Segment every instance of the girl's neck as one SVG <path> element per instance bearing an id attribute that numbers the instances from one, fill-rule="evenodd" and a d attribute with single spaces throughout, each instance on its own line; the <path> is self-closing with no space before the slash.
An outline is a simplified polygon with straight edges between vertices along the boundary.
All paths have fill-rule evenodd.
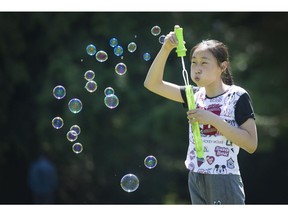
<path id="1" fill-rule="evenodd" d="M 205 85 L 205 89 L 207 97 L 211 97 L 209 98 L 215 97 L 222 94 L 228 90 L 229 86 L 225 84 L 221 81 L 221 82 L 210 84 L 212 85 L 206 86 Z"/>

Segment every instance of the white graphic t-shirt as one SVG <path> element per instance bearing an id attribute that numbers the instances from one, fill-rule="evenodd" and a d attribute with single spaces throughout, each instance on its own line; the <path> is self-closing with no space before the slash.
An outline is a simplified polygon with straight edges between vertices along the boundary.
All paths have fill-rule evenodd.
<path id="1" fill-rule="evenodd" d="M 208 174 L 240 174 L 240 171 L 237 157 L 240 148 L 217 131 L 216 128 L 210 125 L 199 125 L 204 151 L 204 160 L 197 159 L 192 130 L 189 123 L 189 145 L 185 162 L 186 167 L 194 172 Z M 233 84 L 226 92 L 218 96 L 211 98 L 206 96 L 205 88 L 194 88 L 194 95 L 197 108 L 208 110 L 219 116 L 228 123 L 235 127 L 238 127 L 250 118 L 254 118 L 254 113 L 250 98 L 247 92 L 242 88 Z M 183 99 L 186 103 L 187 108 L 187 103 L 185 91 L 185 87 L 181 87 L 181 92 Z"/>

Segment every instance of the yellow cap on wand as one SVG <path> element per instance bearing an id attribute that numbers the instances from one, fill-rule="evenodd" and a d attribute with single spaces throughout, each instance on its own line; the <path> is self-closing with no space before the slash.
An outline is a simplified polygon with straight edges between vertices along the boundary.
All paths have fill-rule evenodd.
<path id="1" fill-rule="evenodd" d="M 178 39 L 178 44 L 176 50 L 177 56 L 180 57 L 186 56 L 186 52 L 187 50 L 184 44 L 183 32 L 183 28 L 180 28 L 180 26 L 176 25 L 175 24 L 174 31 L 176 35 L 177 41 Z"/>

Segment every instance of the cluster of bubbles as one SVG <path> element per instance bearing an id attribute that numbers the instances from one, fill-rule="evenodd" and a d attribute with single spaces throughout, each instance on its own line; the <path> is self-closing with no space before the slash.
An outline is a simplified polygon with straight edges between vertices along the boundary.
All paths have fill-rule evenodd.
<path id="1" fill-rule="evenodd" d="M 114 89 L 111 87 L 107 87 L 104 91 L 105 98 L 104 99 L 104 103 L 108 108 L 112 109 L 116 108 L 119 104 L 119 100 L 117 96 L 114 93 Z"/>
<path id="2" fill-rule="evenodd" d="M 85 85 L 85 89 L 89 92 L 91 93 L 96 91 L 98 86 L 97 87 L 97 83 L 95 80 L 94 82 L 95 74 L 93 70 L 87 70 L 84 75 L 85 80 L 87 81 Z"/>
<path id="3" fill-rule="evenodd" d="M 133 192 L 137 190 L 139 186 L 139 178 L 134 174 L 130 173 L 125 175 L 121 178 L 120 184 L 123 190 L 127 192 Z M 66 135 L 68 141 L 75 142 L 72 146 L 72 150 L 77 154 L 81 153 L 83 149 L 81 142 L 76 142 L 81 132 L 80 126 L 76 125 L 72 125 Z M 104 91 L 104 103 L 108 108 L 112 109 L 116 108 L 119 104 L 119 100 L 115 93 L 114 89 L 111 87 L 107 87 Z M 89 44 L 86 48 L 86 53 L 90 56 L 94 56 L 97 61 L 102 63 L 108 60 L 108 55 L 106 51 L 102 50 L 98 50 L 94 44 Z M 93 70 L 87 70 L 84 75 L 85 80 L 87 81 L 85 85 L 86 90 L 91 93 L 97 91 L 97 82 L 93 79 L 95 78 L 95 74 Z M 109 40 L 109 44 L 113 49 L 115 56 L 119 56 L 123 59 L 124 48 L 119 43 L 117 38 L 114 37 Z M 83 106 L 81 100 L 77 98 L 72 98 L 68 103 L 68 107 L 71 112 L 75 114 L 81 112 Z M 60 100 L 64 98 L 66 94 L 66 89 L 61 85 L 57 85 L 53 90 L 53 94 L 55 98 Z M 149 154 L 144 160 L 144 164 L 146 168 L 151 169 L 155 168 L 157 164 L 157 160 L 155 156 Z M 162 29 L 158 26 L 151 27 L 151 34 L 154 36 L 158 36 L 159 43 L 163 44 L 165 39 L 165 35 L 160 35 Z M 115 65 L 115 73 L 121 76 L 127 72 L 127 67 L 124 62 L 120 62 Z M 59 116 L 55 116 L 52 121 L 52 125 L 55 129 L 59 129 L 63 127 L 64 123 L 63 119 Z M 130 42 L 127 46 L 128 52 L 133 53 L 137 50 L 137 44 L 134 42 Z M 148 61 L 152 58 L 149 52 L 143 53 L 143 60 Z"/>
<path id="4" fill-rule="evenodd" d="M 71 112 L 75 114 L 80 112 L 82 109 L 82 101 L 77 98 L 72 98 L 68 103 L 68 107 Z M 76 141 L 81 131 L 80 127 L 77 125 L 72 125 L 66 135 L 68 141 L 72 142 Z M 61 85 L 57 85 L 53 90 L 53 95 L 57 100 L 63 99 L 66 95 L 66 91 L 65 87 Z M 57 116 L 52 119 L 52 125 L 55 129 L 59 129 L 63 127 L 64 125 L 64 120 L 59 116 Z M 72 148 L 73 152 L 77 154 L 82 152 L 83 148 L 82 144 L 78 142 L 72 145 Z"/>

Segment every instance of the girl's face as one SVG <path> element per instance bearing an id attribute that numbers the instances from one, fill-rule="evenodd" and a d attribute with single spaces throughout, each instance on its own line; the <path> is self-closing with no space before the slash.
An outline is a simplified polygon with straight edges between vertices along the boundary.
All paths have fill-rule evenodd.
<path id="1" fill-rule="evenodd" d="M 210 85 L 216 82 L 221 82 L 221 76 L 222 70 L 219 66 L 217 60 L 209 50 L 204 46 L 199 46 L 194 52 L 191 61 L 191 77 L 194 83 L 195 83 L 200 87 L 205 87 Z"/>

